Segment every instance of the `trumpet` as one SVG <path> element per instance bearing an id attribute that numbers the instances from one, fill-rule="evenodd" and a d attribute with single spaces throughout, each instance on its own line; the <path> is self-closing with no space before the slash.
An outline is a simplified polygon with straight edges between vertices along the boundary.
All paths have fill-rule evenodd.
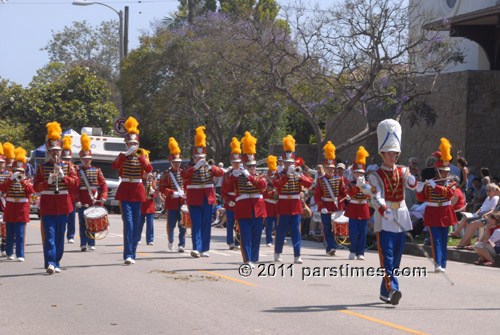
<path id="1" fill-rule="evenodd" d="M 16 179 L 17 182 L 22 182 L 22 181 L 24 178 L 24 176 L 20 174 L 18 175 L 17 175 L 15 179 Z"/>
<path id="2" fill-rule="evenodd" d="M 146 154 L 146 150 L 142 148 L 138 148 L 135 153 L 137 157 L 138 156 L 139 157 Z"/>

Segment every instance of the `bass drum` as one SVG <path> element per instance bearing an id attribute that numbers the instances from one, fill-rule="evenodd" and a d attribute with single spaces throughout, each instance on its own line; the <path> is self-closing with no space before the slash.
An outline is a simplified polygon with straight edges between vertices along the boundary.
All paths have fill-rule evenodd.
<path id="1" fill-rule="evenodd" d="M 331 217 L 332 221 L 332 231 L 335 237 L 336 242 L 341 245 L 348 246 L 350 245 L 349 234 L 349 218 L 344 215 L 344 211 L 338 211 L 332 213 Z"/>

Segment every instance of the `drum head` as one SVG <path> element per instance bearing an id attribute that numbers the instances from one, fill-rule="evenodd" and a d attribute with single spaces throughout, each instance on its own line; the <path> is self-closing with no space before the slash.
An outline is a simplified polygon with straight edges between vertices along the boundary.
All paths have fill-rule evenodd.
<path id="1" fill-rule="evenodd" d="M 344 211 L 339 211 L 332 213 L 331 218 L 333 222 L 342 223 L 347 223 L 349 220 L 349 218 L 344 216 Z"/>
<path id="2" fill-rule="evenodd" d="M 84 217 L 87 218 L 93 219 L 102 217 L 108 214 L 107 209 L 101 206 L 93 206 L 84 210 Z"/>

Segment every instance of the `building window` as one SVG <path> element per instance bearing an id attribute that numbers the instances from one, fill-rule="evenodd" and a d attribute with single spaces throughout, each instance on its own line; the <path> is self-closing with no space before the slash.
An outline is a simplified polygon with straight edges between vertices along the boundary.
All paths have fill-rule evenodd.
<path id="1" fill-rule="evenodd" d="M 446 0 L 446 2 L 449 8 L 454 8 L 455 4 L 456 6 L 457 0 Z"/>

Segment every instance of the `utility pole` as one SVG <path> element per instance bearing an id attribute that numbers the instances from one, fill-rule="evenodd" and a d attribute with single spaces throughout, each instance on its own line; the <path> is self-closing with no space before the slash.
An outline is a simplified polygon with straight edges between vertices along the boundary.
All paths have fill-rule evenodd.
<path id="1" fill-rule="evenodd" d="M 194 12 L 194 0 L 188 0 L 188 22 L 191 26 L 193 24 Z"/>

